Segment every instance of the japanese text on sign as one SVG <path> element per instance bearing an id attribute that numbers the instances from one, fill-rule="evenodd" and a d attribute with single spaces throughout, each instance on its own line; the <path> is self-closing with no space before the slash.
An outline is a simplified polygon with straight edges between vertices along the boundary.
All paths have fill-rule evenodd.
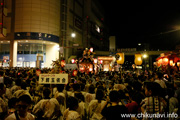
<path id="1" fill-rule="evenodd" d="M 40 74 L 39 77 L 39 84 L 67 84 L 68 82 L 68 74 Z"/>

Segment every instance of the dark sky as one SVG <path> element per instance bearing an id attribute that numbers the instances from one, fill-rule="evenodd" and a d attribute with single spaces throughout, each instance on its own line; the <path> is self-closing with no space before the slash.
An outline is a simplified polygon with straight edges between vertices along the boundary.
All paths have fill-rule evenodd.
<path id="1" fill-rule="evenodd" d="M 99 0 L 104 7 L 105 11 L 105 21 L 109 27 L 110 36 L 111 35 L 115 35 L 117 38 L 118 47 L 120 48 L 124 47 L 125 48 L 136 47 L 136 46 L 139 42 L 144 43 L 150 43 L 150 47 L 158 48 L 159 47 L 168 47 L 173 49 L 175 44 L 179 44 L 180 42 L 180 30 L 175 32 L 170 32 L 171 30 L 180 29 L 180 6 L 177 2 L 173 1 L 152 0 L 148 2 L 148 0 L 143 0 L 145 1 L 139 0 L 123 0 L 125 1 L 117 0 Z"/>

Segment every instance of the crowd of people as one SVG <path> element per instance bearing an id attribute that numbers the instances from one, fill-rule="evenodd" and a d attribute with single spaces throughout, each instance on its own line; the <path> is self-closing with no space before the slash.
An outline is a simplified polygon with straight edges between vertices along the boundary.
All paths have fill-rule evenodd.
<path id="1" fill-rule="evenodd" d="M 167 119 L 174 120 L 179 118 L 178 116 L 180 112 L 179 104 L 180 102 L 180 72 L 172 70 L 168 72 L 158 71 L 123 71 L 123 73 L 117 72 L 100 72 L 95 75 L 93 74 L 84 74 L 78 73 L 77 76 L 72 76 L 72 70 L 65 71 L 68 76 L 68 84 L 38 84 L 39 79 L 35 68 L 5 68 L 7 69 L 0 68 L 0 119 L 5 120 L 116 120 L 123 119 L 134 120 L 138 119 L 142 120 L 149 119 Z M 46 73 L 50 73 L 52 69 L 42 69 L 40 74 Z"/>

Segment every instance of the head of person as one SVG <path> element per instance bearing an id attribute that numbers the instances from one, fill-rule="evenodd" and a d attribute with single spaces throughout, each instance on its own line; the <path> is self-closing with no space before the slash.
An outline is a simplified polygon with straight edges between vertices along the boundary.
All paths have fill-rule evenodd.
<path id="1" fill-rule="evenodd" d="M 64 84 L 57 84 L 57 88 L 58 92 L 62 92 L 64 89 Z"/>
<path id="2" fill-rule="evenodd" d="M 95 88 L 93 84 L 92 83 L 89 87 L 89 93 L 93 94 L 94 92 L 95 94 Z"/>
<path id="3" fill-rule="evenodd" d="M 97 89 L 96 94 L 96 98 L 98 101 L 99 103 L 102 99 L 103 101 L 104 95 L 104 91 L 101 89 Z"/>
<path id="4" fill-rule="evenodd" d="M 144 87 L 145 89 L 145 95 L 148 96 L 160 96 L 162 93 L 162 89 L 160 85 L 161 84 L 159 84 L 156 82 L 146 82 L 144 86 L 146 87 Z"/>
<path id="5" fill-rule="evenodd" d="M 98 76 L 96 76 L 95 80 L 98 81 L 100 80 L 100 77 Z"/>
<path id="6" fill-rule="evenodd" d="M 16 104 L 18 113 L 20 117 L 26 117 L 28 110 L 32 102 L 32 101 L 29 95 L 23 95 L 21 96 L 17 99 L 17 100 Z"/>
<path id="7" fill-rule="evenodd" d="M 0 95 L 1 97 L 4 93 L 5 95 L 6 89 L 6 88 L 4 84 L 5 83 L 0 83 Z"/>
<path id="8" fill-rule="evenodd" d="M 114 90 L 110 92 L 109 97 L 111 102 L 117 102 L 117 104 L 120 100 L 120 93 L 118 91 Z"/>
<path id="9" fill-rule="evenodd" d="M 163 77 L 163 73 L 161 72 L 157 72 L 156 75 L 157 73 L 157 78 L 160 79 L 164 78 Z"/>
<path id="10" fill-rule="evenodd" d="M 21 89 L 22 89 L 26 90 L 27 86 L 27 83 L 23 81 L 22 83 L 21 81 Z"/>
<path id="11" fill-rule="evenodd" d="M 72 96 L 68 97 L 67 102 L 67 108 L 69 108 L 69 110 L 76 110 L 78 107 L 78 99 L 74 97 L 70 97 Z"/>
<path id="12" fill-rule="evenodd" d="M 74 83 L 73 86 L 73 90 L 76 91 L 80 91 L 81 89 L 81 88 L 80 84 L 76 83 Z"/>
<path id="13" fill-rule="evenodd" d="M 50 89 L 47 88 L 43 90 L 43 93 L 44 99 L 49 99 L 51 97 L 49 97 L 51 93 Z"/>

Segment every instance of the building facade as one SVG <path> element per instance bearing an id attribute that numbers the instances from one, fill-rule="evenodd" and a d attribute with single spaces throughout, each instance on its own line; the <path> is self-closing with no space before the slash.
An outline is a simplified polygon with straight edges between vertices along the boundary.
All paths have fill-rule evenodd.
<path id="1" fill-rule="evenodd" d="M 105 31 L 104 20 L 103 12 L 101 12 L 100 5 L 94 0 L 0 0 L 1 4 L 0 9 L 0 23 L 1 27 L 0 36 L 0 65 L 7 66 L 16 67 L 51 67 L 52 61 L 63 58 L 67 61 L 73 57 L 77 57 L 78 51 L 79 53 L 86 47 L 92 47 L 96 48 L 100 50 L 106 47 L 100 47 L 102 43 L 102 45 L 107 45 L 107 49 L 108 47 L 107 42 L 105 42 L 105 37 L 103 33 Z M 71 37 L 72 33 L 74 33 L 75 37 Z"/>

